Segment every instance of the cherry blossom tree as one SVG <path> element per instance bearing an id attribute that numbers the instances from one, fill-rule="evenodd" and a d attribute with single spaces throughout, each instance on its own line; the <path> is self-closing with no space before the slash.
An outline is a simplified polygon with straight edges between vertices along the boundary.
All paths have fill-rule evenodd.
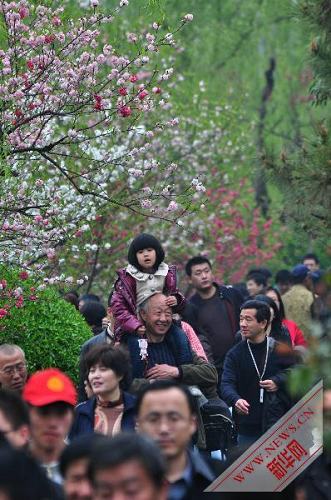
<path id="1" fill-rule="evenodd" d="M 107 24 L 113 23 L 120 10 L 129 3 L 122 0 L 113 12 L 103 12 L 96 0 L 91 1 L 90 8 L 77 20 L 68 18 L 62 6 L 55 8 L 22 0 L 17 2 L 0 1 L 0 12 L 5 33 L 0 45 L 0 150 L 1 156 L 0 173 L 2 180 L 0 188 L 0 257 L 2 261 L 30 267 L 37 263 L 40 271 L 45 266 L 43 258 L 54 259 L 56 250 L 84 232 L 100 211 L 107 211 L 114 220 L 119 211 L 172 221 L 178 218 L 178 200 L 189 200 L 196 191 L 190 184 L 166 193 L 163 179 L 172 175 L 177 166 L 149 156 L 150 139 L 179 124 L 177 118 L 172 116 L 162 121 L 162 111 L 167 105 L 168 98 L 167 83 L 173 76 L 173 67 L 157 67 L 160 50 L 174 46 L 174 33 L 164 33 L 157 22 L 142 34 L 128 33 L 128 39 L 132 49 L 129 54 L 120 54 L 109 41 L 104 43 Z M 175 32 L 193 19 L 193 15 L 185 15 Z M 183 216 L 187 210 L 187 203 L 180 208 Z"/>
<path id="2" fill-rule="evenodd" d="M 173 204 L 172 211 L 179 216 L 174 225 L 155 219 L 147 219 L 141 216 L 133 218 L 125 212 L 119 212 L 115 222 L 105 213 L 99 213 L 95 219 L 89 222 L 85 232 L 79 234 L 74 242 L 57 253 L 54 263 L 57 274 L 66 273 L 76 278 L 77 274 L 84 272 L 88 277 L 82 288 L 88 291 L 92 288 L 106 298 L 116 277 L 116 269 L 123 267 L 126 262 L 127 247 L 130 240 L 141 231 L 151 232 L 159 238 L 166 251 L 167 262 L 176 263 L 179 269 L 183 270 L 185 261 L 191 256 L 200 253 L 208 254 L 214 264 L 215 275 L 219 278 L 231 282 L 243 279 L 249 267 L 272 261 L 280 245 L 279 230 L 276 224 L 270 220 L 265 220 L 255 206 L 253 190 L 247 176 L 254 150 L 248 139 L 247 118 L 231 104 L 212 105 L 201 90 L 202 86 L 193 97 L 192 106 L 199 101 L 200 115 L 183 117 L 179 127 L 167 129 L 163 135 L 151 137 L 150 157 L 162 157 L 170 164 L 186 165 L 175 179 L 176 185 L 167 177 L 164 190 L 171 193 L 181 182 L 184 186 L 190 183 L 195 192 L 192 198 L 192 207 L 187 205 L 187 215 L 183 218 L 180 213 L 185 202 Z M 195 211 L 188 214 L 193 206 Z M 152 210 L 158 211 L 155 205 Z"/>

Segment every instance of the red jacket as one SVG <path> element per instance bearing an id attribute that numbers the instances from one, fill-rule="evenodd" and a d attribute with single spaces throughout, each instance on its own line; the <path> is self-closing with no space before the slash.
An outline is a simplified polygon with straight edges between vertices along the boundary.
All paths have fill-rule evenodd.
<path id="1" fill-rule="evenodd" d="M 301 346 L 306 347 L 308 346 L 307 342 L 304 337 L 303 333 L 295 322 L 291 320 L 285 319 L 283 319 L 282 324 L 286 326 L 290 334 L 291 339 L 293 347 L 294 346 Z"/>
<path id="2" fill-rule="evenodd" d="M 134 333 L 138 327 L 143 326 L 143 323 L 136 317 L 136 280 L 124 269 L 122 269 L 117 272 L 118 278 L 114 286 L 114 292 L 111 301 L 111 307 L 113 315 L 115 319 L 114 331 L 117 336 L 122 333 Z M 183 308 L 185 304 L 185 298 L 178 290 L 177 286 L 176 267 L 174 266 L 169 266 L 168 272 L 165 278 L 165 284 L 163 292 L 168 295 L 174 295 L 177 299 L 177 305 L 173 312 L 180 312 Z"/>

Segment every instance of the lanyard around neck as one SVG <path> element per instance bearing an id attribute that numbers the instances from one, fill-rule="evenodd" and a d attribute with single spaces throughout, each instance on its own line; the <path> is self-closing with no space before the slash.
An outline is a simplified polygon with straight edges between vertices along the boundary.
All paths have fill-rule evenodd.
<path id="1" fill-rule="evenodd" d="M 247 340 L 247 345 L 256 371 L 259 379 L 261 381 L 263 378 L 265 374 L 268 359 L 269 349 L 269 342 L 270 340 L 268 336 L 267 339 L 267 344 L 266 355 L 263 370 L 261 375 L 260 373 L 256 363 L 255 359 L 250 346 L 249 340 Z"/>

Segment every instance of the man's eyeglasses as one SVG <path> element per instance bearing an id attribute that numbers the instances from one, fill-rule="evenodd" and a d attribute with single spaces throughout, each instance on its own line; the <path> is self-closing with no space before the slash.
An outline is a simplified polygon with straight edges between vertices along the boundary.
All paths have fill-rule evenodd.
<path id="1" fill-rule="evenodd" d="M 180 425 L 184 423 L 186 424 L 187 423 L 187 419 L 181 415 L 175 412 L 170 412 L 172 413 L 164 414 L 159 414 L 153 413 L 149 415 L 147 415 L 141 420 L 144 422 L 156 427 L 158 427 L 162 424 L 163 420 L 165 420 L 168 426 L 175 426 Z"/>
<path id="2" fill-rule="evenodd" d="M 15 371 L 22 373 L 26 370 L 27 366 L 26 363 L 21 362 L 21 363 L 16 364 L 11 366 L 8 366 L 1 370 L 2 373 L 7 376 L 11 376 L 14 375 Z"/>

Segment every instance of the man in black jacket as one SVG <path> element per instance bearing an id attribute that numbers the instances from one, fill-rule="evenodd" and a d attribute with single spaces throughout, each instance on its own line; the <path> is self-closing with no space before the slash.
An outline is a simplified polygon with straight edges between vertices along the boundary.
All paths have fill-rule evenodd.
<path id="1" fill-rule="evenodd" d="M 202 256 L 197 256 L 190 259 L 186 265 L 186 273 L 189 277 L 190 282 L 196 290 L 196 294 L 192 296 L 184 311 L 183 318 L 196 330 L 198 335 L 200 328 L 205 334 L 211 347 L 214 363 L 219 371 L 222 367 L 225 355 L 234 344 L 235 335 L 239 328 L 239 321 L 240 307 L 243 301 L 242 297 L 239 291 L 229 286 L 219 285 L 214 281 L 211 264 L 207 258 Z"/>
<path id="2" fill-rule="evenodd" d="M 287 411 L 286 405 L 290 404 L 284 389 L 287 371 L 293 362 L 293 358 L 290 354 L 280 355 L 277 342 L 265 335 L 270 319 L 270 310 L 267 304 L 254 300 L 248 300 L 242 306 L 240 316 L 240 328 L 243 340 L 232 348 L 226 355 L 221 383 L 221 395 L 225 402 L 237 412 L 238 438 L 239 446 L 248 447 L 255 441 Z M 268 396 L 273 393 L 275 397 Z"/>

